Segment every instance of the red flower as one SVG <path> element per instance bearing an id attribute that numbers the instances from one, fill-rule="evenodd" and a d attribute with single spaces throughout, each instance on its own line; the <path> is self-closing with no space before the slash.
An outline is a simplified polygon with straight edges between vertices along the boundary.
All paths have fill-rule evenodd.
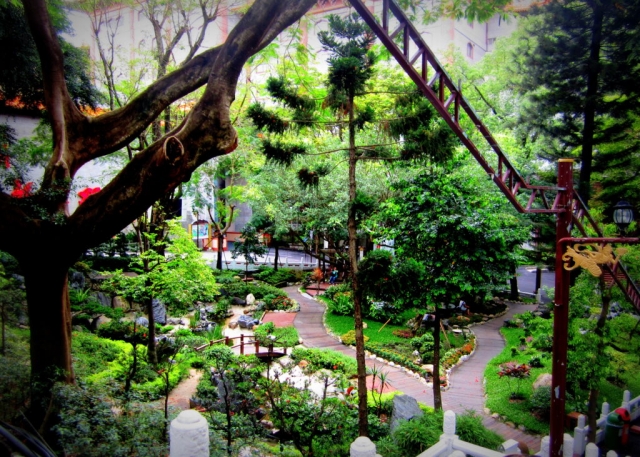
<path id="1" fill-rule="evenodd" d="M 95 188 L 87 188 L 77 193 L 80 198 L 80 199 L 78 203 L 79 205 L 83 203 L 89 196 L 97 193 L 101 190 L 99 186 Z"/>
<path id="2" fill-rule="evenodd" d="M 15 180 L 14 185 L 14 189 L 11 194 L 12 197 L 17 198 L 23 198 L 27 197 L 31 195 L 31 189 L 34 183 L 30 182 L 23 185 L 21 184 L 20 180 Z"/>
<path id="3" fill-rule="evenodd" d="M 10 159 L 9 155 L 6 155 L 0 154 L 0 157 L 3 161 L 4 159 L 4 165 L 6 169 L 9 169 L 11 166 Z"/>

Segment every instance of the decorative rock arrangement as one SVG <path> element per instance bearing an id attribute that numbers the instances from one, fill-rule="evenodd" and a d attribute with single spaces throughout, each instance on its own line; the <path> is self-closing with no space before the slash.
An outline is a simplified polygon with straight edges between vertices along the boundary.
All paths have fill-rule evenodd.
<path id="1" fill-rule="evenodd" d="M 424 413 L 419 407 L 416 399 L 408 395 L 397 395 L 393 397 L 393 407 L 390 425 L 390 429 L 392 432 L 400 425 L 400 421 L 404 420 L 408 421 L 414 418 L 421 417 Z"/>

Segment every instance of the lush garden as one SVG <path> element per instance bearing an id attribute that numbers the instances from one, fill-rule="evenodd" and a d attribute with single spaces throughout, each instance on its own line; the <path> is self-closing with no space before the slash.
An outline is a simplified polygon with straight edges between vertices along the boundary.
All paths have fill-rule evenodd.
<path id="1" fill-rule="evenodd" d="M 596 328 L 604 307 L 598 304 L 599 295 L 587 292 L 588 300 L 584 299 L 582 292 L 593 287 L 594 279 L 583 274 L 572 291 L 575 297 L 572 303 L 572 316 L 569 333 L 566 414 L 575 411 L 588 415 L 592 391 L 598 391 L 593 410 L 599 416 L 602 403 L 607 401 L 612 408 L 620 406 L 624 390 L 630 390 L 633 396 L 640 394 L 640 380 L 637 375 L 640 365 L 637 350 L 640 344 L 640 335 L 638 331 L 638 316 L 633 313 L 625 312 L 610 314 L 608 304 L 604 309 L 604 325 L 601 331 Z M 550 382 L 553 320 L 528 313 L 517 316 L 501 329 L 506 342 L 505 350 L 489 363 L 485 371 L 486 385 L 486 407 L 517 426 L 522 425 L 530 432 L 548 435 L 551 392 Z M 547 383 L 541 379 L 547 374 Z"/>
<path id="2" fill-rule="evenodd" d="M 366 309 L 364 321 L 366 325 L 364 331 L 365 347 L 367 351 L 388 361 L 397 364 L 423 376 L 425 379 L 432 378 L 434 351 L 433 322 L 428 320 L 429 313 L 435 313 L 435 309 L 417 308 L 402 308 L 386 302 L 370 302 Z M 446 386 L 447 382 L 446 371 L 471 354 L 475 347 L 475 338 L 469 326 L 474 323 L 482 321 L 485 315 L 478 313 L 468 316 L 461 315 L 461 310 L 452 309 L 437 311 L 450 317 L 443 321 L 440 340 L 441 364 L 441 384 Z M 351 345 L 355 344 L 353 309 L 354 305 L 348 285 L 338 285 L 329 288 L 319 299 L 326 303 L 325 325 L 330 332 L 341 339 L 344 344 Z M 499 314 L 505 309 L 503 305 L 488 303 L 481 306 L 476 304 L 476 310 Z"/>

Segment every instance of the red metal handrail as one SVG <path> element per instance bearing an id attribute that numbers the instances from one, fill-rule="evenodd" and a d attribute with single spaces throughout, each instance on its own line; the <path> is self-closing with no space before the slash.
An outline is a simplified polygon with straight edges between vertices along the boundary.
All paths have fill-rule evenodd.
<path id="1" fill-rule="evenodd" d="M 218 344 L 223 344 L 230 347 L 232 349 L 239 348 L 241 356 L 245 354 L 245 347 L 252 344 L 256 352 L 253 354 L 258 356 L 263 355 L 268 356 L 283 355 L 287 355 L 287 348 L 282 346 L 282 352 L 275 352 L 273 342 L 266 346 L 267 351 L 261 353 L 260 348 L 262 347 L 258 341 L 254 339 L 248 339 L 245 342 L 245 335 L 241 334 L 240 336 L 234 337 L 227 337 L 216 340 L 212 340 L 208 343 L 194 348 L 194 350 L 198 352 L 208 347 Z M 239 339 L 241 343 L 231 346 L 230 345 L 231 341 Z"/>

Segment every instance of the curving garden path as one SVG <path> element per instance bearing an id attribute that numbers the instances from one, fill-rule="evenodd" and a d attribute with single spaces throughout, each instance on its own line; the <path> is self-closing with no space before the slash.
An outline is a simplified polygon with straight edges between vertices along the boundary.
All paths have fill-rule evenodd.
<path id="1" fill-rule="evenodd" d="M 499 434 L 506 440 L 511 439 L 525 443 L 532 453 L 540 449 L 540 437 L 527 434 L 485 414 L 484 407 L 483 372 L 488 362 L 503 350 L 505 344 L 499 330 L 504 320 L 510 319 L 513 315 L 535 309 L 534 305 L 511 303 L 507 312 L 503 317 L 491 320 L 484 324 L 473 327 L 473 331 L 476 336 L 476 350 L 470 358 L 458 367 L 454 368 L 450 376 L 450 389 L 442 393 L 443 408 L 458 413 L 473 410 L 482 415 L 485 426 Z M 323 321 L 325 305 L 300 293 L 297 286 L 291 286 L 283 289 L 289 296 L 300 303 L 300 310 L 295 317 L 294 324 L 306 347 L 329 348 L 343 353 L 355 358 L 355 350 L 342 344 L 326 332 Z M 433 406 L 432 388 L 398 368 L 385 364 L 378 360 L 366 359 L 367 367 L 385 365 L 384 369 L 388 374 L 388 380 L 392 387 L 428 405 Z"/>

